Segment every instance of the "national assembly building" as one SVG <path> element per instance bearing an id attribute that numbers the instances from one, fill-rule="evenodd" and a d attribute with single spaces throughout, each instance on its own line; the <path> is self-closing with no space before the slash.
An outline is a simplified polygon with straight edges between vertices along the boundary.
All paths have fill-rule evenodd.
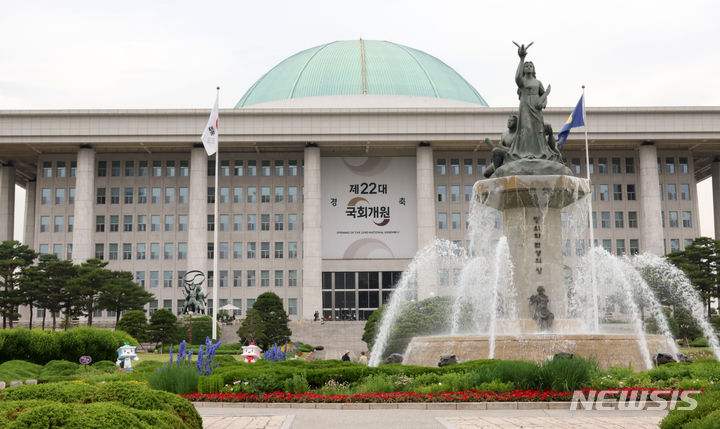
<path id="1" fill-rule="evenodd" d="M 235 109 L 220 109 L 219 168 L 215 169 L 215 156 L 208 157 L 199 139 L 210 109 L 126 110 L 0 110 L 0 240 L 18 239 L 41 253 L 50 253 L 79 263 L 93 257 L 109 262 L 108 268 L 131 272 L 137 282 L 156 297 L 147 307 L 149 313 L 165 307 L 178 315 L 184 308 L 182 278 L 189 269 L 207 272 L 209 297 L 216 286 L 219 302 L 208 306 L 234 304 L 236 316 L 242 318 L 260 293 L 271 291 L 280 296 L 291 320 L 311 320 L 315 312 L 334 320 L 363 320 L 387 300 L 400 276 L 418 250 L 438 237 L 464 246 L 473 186 L 492 163 L 485 137 L 497 144 L 516 108 L 490 108 L 476 89 L 448 65 L 423 51 L 385 41 L 334 41 L 294 54 L 271 69 L 238 99 Z M 579 178 L 591 173 L 594 244 L 616 255 L 680 251 L 699 235 L 698 199 L 714 199 L 716 236 L 720 228 L 720 107 L 626 107 L 588 109 L 589 164 L 586 160 L 583 129 L 574 130 L 561 150 L 567 165 Z M 13 236 L 15 184 L 26 189 L 24 236 Z M 545 109 L 545 121 L 559 131 L 573 107 Z M 696 183 L 712 175 L 713 195 L 698 195 Z M 115 315 L 103 310 L 93 316 L 99 322 L 114 322 Z M 212 241 L 215 229 L 220 234 L 217 248 Z M 219 180 L 218 201 L 215 197 L 215 177 Z"/>

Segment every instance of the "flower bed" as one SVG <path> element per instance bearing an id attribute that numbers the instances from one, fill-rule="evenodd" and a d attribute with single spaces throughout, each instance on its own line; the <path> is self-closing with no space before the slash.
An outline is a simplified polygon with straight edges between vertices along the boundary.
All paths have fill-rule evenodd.
<path id="1" fill-rule="evenodd" d="M 448 391 L 434 394 L 424 394 L 413 392 L 372 393 L 357 393 L 349 395 L 322 395 L 308 392 L 295 394 L 286 392 L 273 392 L 260 395 L 241 393 L 219 393 L 203 394 L 197 393 L 181 395 L 187 400 L 199 402 L 250 402 L 273 403 L 397 403 L 420 402 L 532 402 L 571 401 L 574 391 L 562 392 L 527 390 L 516 390 L 505 392 L 496 392 L 471 390 L 452 392 Z M 671 399 L 674 392 L 683 393 L 683 389 L 660 389 L 636 387 L 617 389 L 618 394 L 625 392 L 628 398 L 635 391 L 637 396 L 644 392 L 649 394 L 657 393 L 660 398 Z M 588 393 L 597 390 L 591 389 L 582 389 L 583 394 L 587 397 Z"/>

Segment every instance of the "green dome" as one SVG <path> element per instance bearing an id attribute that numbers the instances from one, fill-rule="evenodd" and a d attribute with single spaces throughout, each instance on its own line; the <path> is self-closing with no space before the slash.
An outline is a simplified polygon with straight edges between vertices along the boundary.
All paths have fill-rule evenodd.
<path id="1" fill-rule="evenodd" d="M 404 95 L 456 100 L 487 106 L 486 102 L 474 88 L 453 69 L 438 59 L 421 51 L 386 41 L 361 40 L 351 41 L 337 41 L 304 50 L 282 61 L 263 76 L 249 89 L 234 108 L 239 108 L 266 102 L 317 96 L 348 95 Z"/>

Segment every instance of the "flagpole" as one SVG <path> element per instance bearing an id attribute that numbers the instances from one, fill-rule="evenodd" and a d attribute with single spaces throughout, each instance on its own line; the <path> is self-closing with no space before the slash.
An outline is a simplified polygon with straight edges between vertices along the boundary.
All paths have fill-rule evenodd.
<path id="1" fill-rule="evenodd" d="M 213 292 L 212 337 L 213 341 L 217 341 L 217 323 L 218 301 L 218 291 L 220 278 L 218 268 L 219 250 L 218 243 L 219 235 L 218 235 L 220 223 L 219 222 L 219 208 L 218 204 L 219 192 L 219 177 L 220 173 L 219 168 L 219 150 L 220 146 L 219 137 L 219 129 L 217 129 L 218 134 L 217 149 L 215 155 L 215 175 L 214 210 L 214 225 L 213 264 Z M 219 102 L 219 91 L 220 87 L 218 85 L 217 90 L 217 99 Z"/>
<path id="2" fill-rule="evenodd" d="M 595 264 L 591 255 L 590 261 L 591 275 L 591 281 L 593 297 L 593 315 L 594 313 L 593 327 L 595 332 L 599 332 L 598 303 L 598 298 L 597 283 L 595 277 Z M 582 112 L 584 125 L 586 164 L 586 174 L 588 185 L 591 185 L 590 170 L 588 136 L 588 124 L 585 109 L 585 85 L 582 85 Z M 587 199 L 588 203 L 589 228 L 590 234 L 590 243 L 589 248 L 592 252 L 594 245 L 594 226 L 592 222 L 592 195 Z"/>

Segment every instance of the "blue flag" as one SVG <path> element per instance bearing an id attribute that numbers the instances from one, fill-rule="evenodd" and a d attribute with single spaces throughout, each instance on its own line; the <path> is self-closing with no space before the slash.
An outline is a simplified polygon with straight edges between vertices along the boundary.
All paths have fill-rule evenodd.
<path id="1" fill-rule="evenodd" d="M 586 125 L 584 124 L 584 106 L 583 97 L 582 95 L 575 108 L 564 125 L 558 135 L 558 147 L 562 147 L 566 140 L 569 134 L 570 129 Z"/>

